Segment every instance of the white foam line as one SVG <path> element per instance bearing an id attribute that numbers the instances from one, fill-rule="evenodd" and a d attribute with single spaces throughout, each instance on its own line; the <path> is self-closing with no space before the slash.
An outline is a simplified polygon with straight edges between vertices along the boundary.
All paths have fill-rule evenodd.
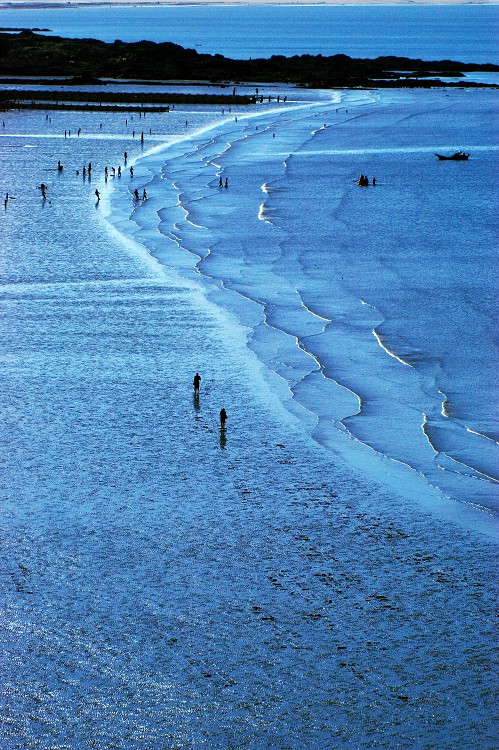
<path id="1" fill-rule="evenodd" d="M 260 206 L 258 214 L 258 219 L 267 223 L 271 225 L 273 223 L 266 218 L 265 217 L 265 205 L 263 202 Z"/>
<path id="2" fill-rule="evenodd" d="M 325 322 L 327 324 L 326 325 L 332 323 L 332 320 L 321 315 L 315 312 L 309 307 L 304 303 L 300 292 L 298 292 L 300 297 L 301 303 L 301 304 L 305 310 L 318 319 Z M 325 325 L 323 331 L 324 330 L 326 326 Z"/>
<path id="3" fill-rule="evenodd" d="M 495 483 L 499 483 L 498 479 L 489 475 L 484 472 L 479 470 L 474 467 L 467 464 L 463 461 L 450 456 L 446 453 L 442 452 L 446 459 L 458 465 L 463 467 L 472 473 L 472 477 L 481 481 L 489 480 Z M 449 471 L 451 470 L 439 465 L 439 469 L 440 468 L 445 471 Z M 457 470 L 458 475 L 463 473 Z"/>
<path id="4" fill-rule="evenodd" d="M 426 425 L 428 424 L 428 420 L 427 415 L 423 412 L 423 416 L 422 431 L 426 438 L 428 443 L 435 454 L 438 455 L 439 451 L 435 448 L 430 439 L 430 438 L 426 429 Z"/>
<path id="5" fill-rule="evenodd" d="M 484 434 L 483 433 L 468 427 L 466 427 L 466 430 L 471 433 L 481 437 L 499 446 L 499 442 L 498 442 L 492 438 Z"/>
<path id="6" fill-rule="evenodd" d="M 374 328 L 372 332 L 377 341 L 380 346 L 387 354 L 395 359 L 402 364 L 409 367 L 413 368 L 413 366 L 399 357 L 388 349 L 383 343 L 380 337 Z"/>

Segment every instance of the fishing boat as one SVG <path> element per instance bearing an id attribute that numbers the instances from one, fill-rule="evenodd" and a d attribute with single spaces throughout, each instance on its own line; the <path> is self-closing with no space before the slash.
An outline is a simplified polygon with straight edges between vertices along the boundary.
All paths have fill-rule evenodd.
<path id="1" fill-rule="evenodd" d="M 468 159 L 470 155 L 469 153 L 465 153 L 461 151 L 456 151 L 453 155 L 447 156 L 436 153 L 436 155 L 439 160 L 446 160 L 463 161 Z"/>

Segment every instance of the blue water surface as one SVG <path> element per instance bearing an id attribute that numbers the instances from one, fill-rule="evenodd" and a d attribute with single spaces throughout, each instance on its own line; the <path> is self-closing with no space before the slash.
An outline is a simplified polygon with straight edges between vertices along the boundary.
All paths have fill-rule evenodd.
<path id="1" fill-rule="evenodd" d="M 118 39 L 129 42 L 145 39 L 157 42 L 170 41 L 203 53 L 219 54 L 238 59 L 300 54 L 345 54 L 355 57 L 373 58 L 383 55 L 393 55 L 430 60 L 448 59 L 479 63 L 498 62 L 499 16 L 496 5 L 410 6 L 292 6 L 274 5 L 256 6 L 160 6 L 118 7 L 9 8 L 0 10 L 0 24 L 4 27 L 46 28 L 58 35 L 77 38 L 98 38 L 108 42 Z"/>

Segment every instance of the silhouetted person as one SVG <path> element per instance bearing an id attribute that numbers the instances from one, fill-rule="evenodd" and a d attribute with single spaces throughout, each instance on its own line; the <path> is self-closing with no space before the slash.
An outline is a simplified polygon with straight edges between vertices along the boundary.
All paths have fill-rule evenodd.
<path id="1" fill-rule="evenodd" d="M 225 181 L 225 186 L 223 187 L 228 188 L 228 178 L 226 178 Z"/>
<path id="2" fill-rule="evenodd" d="M 196 373 L 193 380 L 194 393 L 199 393 L 200 386 L 201 380 L 201 376 L 196 371 Z"/>
<path id="3" fill-rule="evenodd" d="M 143 201 L 147 200 L 147 194 L 145 188 L 143 191 L 142 199 Z"/>
<path id="4" fill-rule="evenodd" d="M 133 178 L 134 174 L 134 170 L 132 165 L 130 168 L 130 177 Z"/>
<path id="5" fill-rule="evenodd" d="M 140 199 L 140 196 L 137 189 L 135 189 L 134 192 L 134 196 L 137 201 L 141 200 Z"/>
<path id="6" fill-rule="evenodd" d="M 101 201 L 100 200 L 100 194 L 97 188 L 95 191 L 95 195 L 97 199 L 97 202 Z"/>
<path id="7" fill-rule="evenodd" d="M 220 409 L 220 427 L 222 431 L 223 429 L 224 431 L 227 418 L 227 414 L 225 408 Z"/>
<path id="8" fill-rule="evenodd" d="M 63 171 L 63 166 L 60 161 L 59 159 L 58 164 L 58 171 L 61 172 Z"/>
<path id="9" fill-rule="evenodd" d="M 223 181 L 221 176 L 220 175 L 219 182 L 219 187 L 223 187 Z"/>
<path id="10" fill-rule="evenodd" d="M 372 180 L 372 185 L 375 186 L 376 184 L 376 179 L 374 176 Z"/>

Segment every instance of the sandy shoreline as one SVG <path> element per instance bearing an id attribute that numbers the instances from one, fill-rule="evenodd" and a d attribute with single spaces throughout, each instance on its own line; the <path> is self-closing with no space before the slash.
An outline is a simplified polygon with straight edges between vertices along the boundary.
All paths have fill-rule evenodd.
<path id="1" fill-rule="evenodd" d="M 129 750 L 207 747 L 371 748 L 375 745 L 411 750 L 418 746 L 479 750 L 492 746 L 495 736 L 493 620 L 496 545 L 481 534 L 437 518 L 359 473 L 312 442 L 272 396 L 258 364 L 245 348 L 245 336 L 192 285 L 163 268 L 125 234 L 109 229 L 102 216 L 108 206 L 102 165 L 116 163 L 129 143 L 109 119 L 102 131 L 91 114 L 80 137 L 62 138 L 60 121 L 38 139 L 44 113 L 8 113 L 5 143 L 12 146 L 20 187 L 48 174 L 50 205 L 14 186 L 18 200 L 6 211 L 6 263 L 1 291 L 2 389 L 2 467 L 4 471 L 1 581 L 5 585 L 2 644 L 6 669 L 0 713 L 5 748 L 111 746 Z M 149 157 L 137 163 L 133 186 L 147 187 L 153 205 Z M 95 163 L 92 188 L 73 173 L 86 157 Z M 33 157 L 15 135 L 23 118 L 32 133 Z M 117 223 L 128 231 L 130 210 L 139 210 L 125 194 Z M 225 438 L 219 433 L 217 415 L 222 404 L 230 414 Z M 203 376 L 199 403 L 193 399 L 191 384 L 196 369 Z M 64 148 L 65 173 L 48 172 Z M 93 188 L 102 190 L 102 205 L 94 205 Z"/>

